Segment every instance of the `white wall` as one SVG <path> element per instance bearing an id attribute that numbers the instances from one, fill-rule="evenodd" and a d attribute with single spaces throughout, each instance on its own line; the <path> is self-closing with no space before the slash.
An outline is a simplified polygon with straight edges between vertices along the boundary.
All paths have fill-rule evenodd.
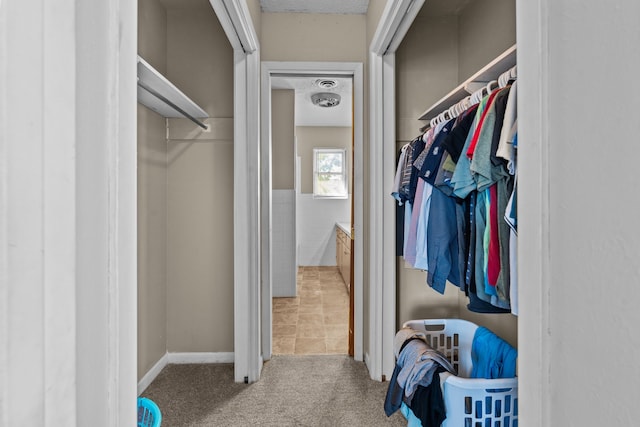
<path id="1" fill-rule="evenodd" d="M 56 3 L 18 0 L 3 0 L 0 9 L 0 426 L 127 425 L 135 424 L 136 372 L 136 256 L 135 3 L 117 0 L 96 3 L 61 1 Z"/>
<path id="2" fill-rule="evenodd" d="M 295 190 L 273 190 L 272 195 L 272 231 L 273 235 L 272 244 L 272 297 L 289 297 L 296 296 L 297 261 L 296 254 L 296 197 Z"/>
<path id="3" fill-rule="evenodd" d="M 69 0 L 57 3 L 59 15 L 51 13 L 43 3 L 18 1 L 0 2 L 0 425 L 50 425 L 77 422 L 76 379 L 83 375 L 78 366 L 76 348 L 85 343 L 77 338 L 79 327 L 76 314 L 76 247 L 77 216 L 75 207 L 76 195 L 76 107 L 75 4 Z M 102 344 L 103 325 L 96 317 L 98 345 Z M 101 382 L 105 376 L 96 373 L 97 381 Z M 60 24 L 58 32 L 51 30 Z M 60 60 L 57 67 L 51 63 Z M 98 274 L 97 282 L 104 278 Z"/>
<path id="4" fill-rule="evenodd" d="M 137 304 L 137 256 L 136 131 L 136 4 L 122 0 L 110 0 L 97 4 L 77 3 L 76 53 L 78 57 L 76 84 L 80 102 L 77 113 L 78 129 L 76 147 L 77 199 L 77 274 L 78 376 L 77 380 L 78 425 L 100 424 L 105 426 L 129 424 L 135 413 L 136 384 Z"/>
<path id="5" fill-rule="evenodd" d="M 335 222 L 351 223 L 351 193 L 347 199 L 313 199 L 313 148 L 339 148 L 347 150 L 347 169 L 353 168 L 353 162 L 351 154 L 352 136 L 352 127 L 324 127 L 296 126 L 296 153 L 300 159 L 300 186 L 296 201 L 296 214 L 298 253 L 298 265 L 305 266 L 336 266 L 335 249 Z M 349 176 L 349 191 L 352 187 Z"/>
<path id="6" fill-rule="evenodd" d="M 640 274 L 640 224 L 638 220 L 638 169 L 640 122 L 636 117 L 640 109 L 640 81 L 636 73 L 640 66 L 640 29 L 637 18 L 640 14 L 640 3 L 634 0 L 583 3 L 569 0 L 518 0 L 518 44 L 519 106 L 519 157 L 528 160 L 519 164 L 519 251 L 524 258 L 519 272 L 520 304 L 519 356 L 522 418 L 529 425 L 552 426 L 602 425 L 622 426 L 638 424 L 637 407 L 640 400 L 640 334 L 636 328 L 640 323 L 640 290 L 637 285 Z"/>
<path id="7" fill-rule="evenodd" d="M 298 194 L 296 206 L 299 250 L 298 265 L 303 266 L 336 266 L 336 256 L 335 252 L 336 246 L 335 222 L 350 222 L 350 204 L 348 200 L 342 199 L 314 199 L 312 194 Z"/>

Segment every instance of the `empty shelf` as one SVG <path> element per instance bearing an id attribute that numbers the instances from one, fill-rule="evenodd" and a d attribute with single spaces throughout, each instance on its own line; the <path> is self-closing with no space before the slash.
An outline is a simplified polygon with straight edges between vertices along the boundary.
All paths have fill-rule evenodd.
<path id="1" fill-rule="evenodd" d="M 206 126 L 197 118 L 207 118 L 208 114 L 167 79 L 143 59 L 138 56 L 138 63 L 137 67 L 138 79 L 138 87 L 137 94 L 139 102 L 164 117 L 178 118 L 185 117 L 202 127 L 206 129 Z"/>

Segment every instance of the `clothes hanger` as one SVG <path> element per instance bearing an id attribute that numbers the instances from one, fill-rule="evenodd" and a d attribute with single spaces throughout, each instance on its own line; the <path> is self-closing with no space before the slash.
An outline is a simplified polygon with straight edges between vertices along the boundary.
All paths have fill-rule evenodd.
<path id="1" fill-rule="evenodd" d="M 500 86 L 498 86 L 498 82 L 497 80 L 493 80 L 489 82 L 486 87 L 487 93 L 487 95 L 492 93 L 492 92 Z M 491 87 L 494 86 L 493 88 Z"/>
<path id="2" fill-rule="evenodd" d="M 471 105 L 471 96 L 466 96 L 462 101 L 462 109 L 461 113 L 467 110 Z"/>
<path id="3" fill-rule="evenodd" d="M 447 111 L 447 112 L 449 115 L 450 119 L 452 119 L 458 116 L 457 109 L 456 111 L 457 104 L 453 104 Z"/>
<path id="4" fill-rule="evenodd" d="M 498 79 L 498 86 L 502 88 L 504 88 L 507 84 L 509 80 L 510 72 L 510 70 L 508 70 L 508 71 L 501 74 Z"/>
<path id="5" fill-rule="evenodd" d="M 490 85 L 488 85 L 481 88 L 478 95 L 478 102 L 481 102 L 485 96 L 489 95 L 490 94 L 488 86 Z"/>
<path id="6" fill-rule="evenodd" d="M 469 98 L 469 96 L 463 98 L 458 104 L 459 113 L 457 114 L 459 115 L 463 114 L 466 109 L 468 108 L 467 105 Z"/>
<path id="7" fill-rule="evenodd" d="M 499 86 L 502 87 L 506 87 L 509 83 L 511 81 L 516 79 L 517 77 L 517 70 L 516 66 L 515 66 L 500 75 L 498 82 Z"/>
<path id="8" fill-rule="evenodd" d="M 475 105 L 475 104 L 479 102 L 477 100 L 478 98 L 478 92 L 480 91 L 475 91 L 470 95 L 470 99 L 471 103 Z"/>
<path id="9" fill-rule="evenodd" d="M 458 103 L 454 104 L 452 108 L 454 109 L 454 113 L 455 117 L 458 117 L 461 113 L 461 105 L 459 101 Z"/>
<path id="10" fill-rule="evenodd" d="M 486 88 L 484 86 L 472 94 L 472 99 L 473 97 L 473 103 L 474 105 L 480 103 L 484 95 L 484 92 Z"/>

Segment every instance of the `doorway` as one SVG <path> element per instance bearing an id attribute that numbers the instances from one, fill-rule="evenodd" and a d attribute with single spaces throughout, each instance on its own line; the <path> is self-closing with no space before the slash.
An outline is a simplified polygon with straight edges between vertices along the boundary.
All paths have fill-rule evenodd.
<path id="1" fill-rule="evenodd" d="M 351 191 L 340 218 L 331 219 L 328 233 L 325 226 L 325 236 L 317 240 L 321 240 L 323 250 L 316 254 L 318 259 L 325 259 L 317 263 L 329 265 L 308 265 L 309 270 L 301 269 L 302 284 L 306 276 L 315 282 L 316 291 L 320 291 L 318 282 L 339 283 L 346 292 L 346 284 L 343 282 L 336 264 L 336 223 L 348 224 L 356 236 L 362 229 L 363 208 L 362 197 L 362 136 L 363 132 L 362 63 L 288 63 L 264 62 L 262 66 L 262 126 L 261 173 L 263 185 L 262 199 L 262 247 L 269 250 L 263 251 L 262 264 L 263 287 L 261 309 L 261 343 L 263 360 L 268 360 L 274 352 L 273 332 L 274 326 L 273 299 L 274 291 L 281 283 L 275 284 L 279 242 L 276 242 L 277 222 L 283 220 L 273 195 L 275 191 L 271 191 L 273 180 L 281 170 L 276 168 L 272 121 L 275 108 L 272 97 L 272 88 L 283 89 L 280 79 L 297 77 L 312 81 L 328 79 L 338 79 L 351 82 L 352 106 L 346 119 L 352 126 L 334 126 L 334 128 L 347 127 L 351 146 L 345 149 L 345 154 L 353 149 L 353 154 L 347 158 L 347 164 L 352 173 L 349 186 Z M 355 238 L 353 246 L 353 255 L 352 306 L 353 355 L 356 360 L 362 360 L 362 318 L 363 308 L 362 275 L 362 242 Z M 305 193 L 302 175 L 294 189 L 295 206 L 304 209 L 299 202 L 305 197 L 314 200 L 313 193 Z M 303 257 L 303 241 L 297 242 L 294 237 L 294 247 L 292 251 L 296 260 Z M 296 169 L 304 170 L 301 152 L 295 152 Z M 314 289 L 303 285 L 299 299 L 303 296 L 312 297 Z M 295 275 L 292 282 L 295 283 L 298 276 L 298 265 L 306 264 L 304 260 L 293 262 Z M 290 351 L 293 341 L 293 326 L 289 324 L 288 332 L 290 336 L 288 343 Z M 295 234 L 304 234 L 300 229 L 301 221 L 296 221 Z M 323 202 L 346 202 L 340 199 L 327 199 Z M 333 267 L 327 272 L 319 272 L 326 267 Z M 300 148 L 303 144 L 299 139 L 296 147 Z M 281 350 L 276 343 L 275 354 Z M 313 321 L 314 316 L 304 316 Z M 324 147 L 335 145 L 323 143 Z M 325 354 L 326 350 L 315 354 Z M 314 329 L 309 325 L 304 328 Z M 300 135 L 305 132 L 301 128 Z M 299 193 L 301 198 L 295 197 Z M 348 349 L 340 353 L 345 354 Z"/>
<path id="2" fill-rule="evenodd" d="M 334 76 L 326 74 L 316 75 L 273 74 L 271 80 L 272 98 L 271 131 L 272 177 L 272 354 L 353 354 L 353 327 L 353 311 L 350 307 L 351 238 L 353 187 L 353 78 L 349 76 Z"/>

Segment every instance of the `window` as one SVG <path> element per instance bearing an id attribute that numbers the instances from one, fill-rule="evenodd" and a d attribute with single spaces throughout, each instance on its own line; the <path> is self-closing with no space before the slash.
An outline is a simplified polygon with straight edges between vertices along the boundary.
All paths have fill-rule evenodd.
<path id="1" fill-rule="evenodd" d="M 347 186 L 346 153 L 346 149 L 328 148 L 314 148 L 313 153 L 314 166 L 313 169 L 313 193 L 315 198 L 341 198 L 343 199 L 348 197 Z"/>

